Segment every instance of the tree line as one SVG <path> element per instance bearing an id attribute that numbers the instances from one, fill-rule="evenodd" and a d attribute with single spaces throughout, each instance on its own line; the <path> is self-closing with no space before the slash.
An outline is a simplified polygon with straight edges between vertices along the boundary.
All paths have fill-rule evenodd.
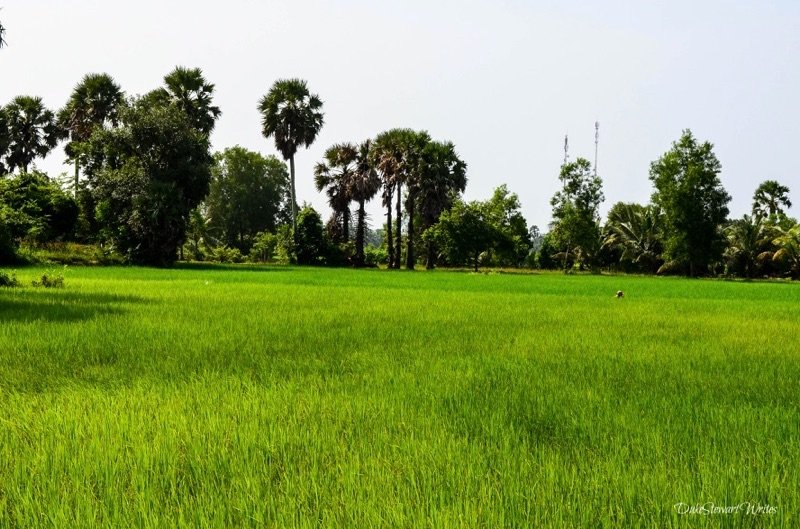
<path id="1" fill-rule="evenodd" d="M 213 102 L 215 88 L 198 68 L 178 67 L 164 77 L 162 85 L 143 95 L 128 97 L 109 74 L 88 74 L 76 85 L 64 107 L 56 111 L 46 108 L 39 97 L 18 96 L 0 109 L 0 182 L 0 260 L 13 261 L 18 246 L 68 240 L 97 245 L 133 263 L 167 266 L 179 259 L 229 261 L 280 261 L 310 264 L 401 267 L 488 266 L 600 271 L 606 269 L 645 273 L 670 273 L 690 275 L 800 276 L 800 227 L 787 214 L 789 189 L 774 180 L 764 181 L 755 192 L 752 213 L 736 220 L 728 220 L 730 197 L 719 180 L 721 166 L 710 143 L 698 141 L 688 129 L 649 169 L 653 192 L 649 205 L 615 203 L 603 225 L 598 210 L 605 198 L 600 177 L 587 159 L 565 160 L 558 176 L 562 186 L 551 199 L 552 221 L 546 234 L 525 222 L 518 196 L 502 184 L 487 201 L 464 201 L 468 169 L 452 142 L 434 139 L 425 131 L 397 128 L 378 133 L 375 137 L 329 146 L 309 177 L 326 197 L 332 213 L 326 223 L 307 203 L 300 206 L 296 196 L 295 155 L 314 143 L 324 123 L 323 102 L 301 79 L 279 79 L 257 103 L 264 138 L 272 140 L 282 160 L 235 146 L 213 154 L 208 139 L 222 111 Z M 58 181 L 31 167 L 61 143 L 74 174 Z M 378 198 L 385 209 L 385 221 L 371 225 L 365 204 Z"/>

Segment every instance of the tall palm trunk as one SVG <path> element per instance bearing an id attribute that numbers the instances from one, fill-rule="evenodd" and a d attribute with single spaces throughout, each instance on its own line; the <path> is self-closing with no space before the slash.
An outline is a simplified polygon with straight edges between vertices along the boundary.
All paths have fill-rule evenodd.
<path id="1" fill-rule="evenodd" d="M 359 200 L 359 205 L 356 230 L 356 236 L 355 241 L 356 247 L 355 266 L 362 268 L 365 264 L 364 248 L 365 228 L 365 200 Z"/>
<path id="2" fill-rule="evenodd" d="M 388 260 L 388 264 L 389 268 L 392 268 L 394 263 L 394 254 L 395 254 L 393 241 L 392 222 L 392 199 L 393 195 L 391 191 L 392 187 L 389 187 L 387 194 L 387 238 Z"/>
<path id="3" fill-rule="evenodd" d="M 297 239 L 296 231 L 297 233 L 297 217 L 296 206 L 295 183 L 295 172 L 294 155 L 291 155 L 289 160 L 290 162 L 290 182 L 291 190 L 290 188 L 291 196 L 290 195 L 291 202 L 292 220 L 293 232 L 293 239 L 296 243 Z"/>
<path id="4" fill-rule="evenodd" d="M 75 161 L 74 174 L 74 195 L 76 199 L 78 195 L 79 185 L 79 163 L 77 157 Z"/>
<path id="5" fill-rule="evenodd" d="M 409 193 L 407 202 L 408 208 L 408 219 L 406 265 L 406 269 L 413 270 L 415 267 L 414 242 L 414 215 L 415 197 Z"/>
<path id="6" fill-rule="evenodd" d="M 395 252 L 395 260 L 393 268 L 400 269 L 401 265 L 402 231 L 401 221 L 402 217 L 402 206 L 401 202 L 402 192 L 402 185 L 399 181 L 397 184 L 396 211 L 396 224 L 397 228 L 395 236 L 396 237 Z"/>
<path id="7" fill-rule="evenodd" d="M 350 209 L 348 205 L 342 212 L 342 235 L 344 243 L 348 243 L 350 239 L 349 240 L 350 217 Z"/>

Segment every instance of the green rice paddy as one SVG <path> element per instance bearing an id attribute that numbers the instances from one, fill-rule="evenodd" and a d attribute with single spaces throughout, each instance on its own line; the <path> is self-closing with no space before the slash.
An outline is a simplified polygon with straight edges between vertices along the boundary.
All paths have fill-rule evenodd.
<path id="1" fill-rule="evenodd" d="M 278 267 L 196 266 L 169 270 L 133 268 L 73 268 L 66 271 L 64 289 L 37 289 L 28 285 L 43 269 L 18 270 L 22 288 L 0 289 L 0 528 L 135 527 L 457 527 L 642 527 L 799 527 L 800 511 L 800 285 L 618 276 L 367 271 Z"/>

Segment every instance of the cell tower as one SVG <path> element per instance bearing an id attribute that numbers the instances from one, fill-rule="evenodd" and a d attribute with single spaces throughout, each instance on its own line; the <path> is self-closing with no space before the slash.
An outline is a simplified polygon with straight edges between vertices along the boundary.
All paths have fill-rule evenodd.
<path id="1" fill-rule="evenodd" d="M 568 142 L 568 135 L 565 135 L 564 142 L 564 164 L 565 166 L 568 162 L 568 147 L 569 149 Z"/>
<path id="2" fill-rule="evenodd" d="M 594 172 L 594 176 L 597 177 L 598 150 L 599 140 L 599 121 L 595 121 L 595 149 Z"/>

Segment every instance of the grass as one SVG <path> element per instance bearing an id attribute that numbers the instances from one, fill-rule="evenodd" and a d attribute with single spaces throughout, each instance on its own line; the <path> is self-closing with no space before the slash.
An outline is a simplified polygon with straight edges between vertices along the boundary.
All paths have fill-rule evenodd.
<path id="1" fill-rule="evenodd" d="M 189 267 L 170 270 L 127 268 L 69 268 L 63 289 L 0 288 L 0 528 L 11 527 L 686 527 L 797 527 L 800 523 L 800 285 L 690 280 L 668 278 L 365 271 L 235 266 Z M 729 506 L 748 502 L 776 507 L 775 514 L 680 515 L 673 506 L 677 503 Z M 20 283 L 27 286 L 43 269 L 18 269 Z"/>

